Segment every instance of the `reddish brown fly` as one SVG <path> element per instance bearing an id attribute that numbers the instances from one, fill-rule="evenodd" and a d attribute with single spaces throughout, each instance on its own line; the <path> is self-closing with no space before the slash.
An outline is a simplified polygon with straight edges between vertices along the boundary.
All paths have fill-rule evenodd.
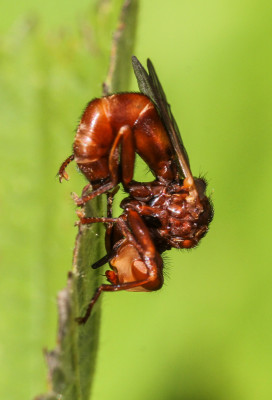
<path id="1" fill-rule="evenodd" d="M 107 193 L 111 205 L 113 195 L 108 194 L 121 182 L 128 195 L 120 204 L 124 211 L 120 217 L 113 219 L 109 211 L 107 217 L 95 218 L 86 218 L 82 212 L 78 212 L 82 224 L 101 222 L 107 224 L 106 243 L 107 255 L 92 266 L 96 269 L 109 261 L 111 269 L 105 272 L 109 284 L 102 284 L 94 295 L 83 317 L 78 319 L 78 323 L 85 323 L 90 315 L 92 308 L 102 291 L 117 291 L 121 290 L 140 291 L 151 291 L 160 289 L 163 284 L 163 262 L 161 256 L 163 252 L 172 248 L 190 248 L 195 247 L 208 230 L 208 226 L 213 217 L 213 209 L 210 201 L 206 194 L 206 182 L 201 178 L 196 178 L 192 175 L 187 154 L 176 123 L 152 63 L 147 59 L 147 72 L 136 57 L 132 57 L 132 63 L 141 93 L 122 93 L 91 100 L 84 112 L 78 127 L 73 148 L 73 154 L 65 160 L 59 171 L 60 180 L 69 178 L 64 168 L 74 159 L 90 183 L 91 193 L 80 198 L 75 196 L 76 205 L 81 205 L 103 193 Z M 136 153 L 146 162 L 155 177 L 154 181 L 141 183 L 133 180 L 135 157 Z"/>

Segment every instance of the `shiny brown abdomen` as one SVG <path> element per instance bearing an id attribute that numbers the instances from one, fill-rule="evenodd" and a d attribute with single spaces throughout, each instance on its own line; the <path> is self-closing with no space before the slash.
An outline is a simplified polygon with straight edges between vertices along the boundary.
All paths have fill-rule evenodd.
<path id="1" fill-rule="evenodd" d="M 169 180 L 173 179 L 172 152 L 170 143 L 166 132 L 158 114 L 151 100 L 145 95 L 138 93 L 124 93 L 105 97 L 91 101 L 84 112 L 78 128 L 74 143 L 74 151 L 75 159 L 80 169 L 91 183 L 107 179 L 110 175 L 109 168 L 109 156 L 113 143 L 121 128 L 126 126 L 130 127 L 131 133 L 133 135 L 135 150 L 144 160 L 155 174 Z M 128 165 L 128 167 L 133 169 L 134 165 Z"/>

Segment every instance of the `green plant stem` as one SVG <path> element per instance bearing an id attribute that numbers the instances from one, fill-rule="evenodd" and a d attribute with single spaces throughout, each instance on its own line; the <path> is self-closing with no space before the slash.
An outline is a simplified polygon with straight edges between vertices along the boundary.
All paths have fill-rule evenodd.
<path id="1" fill-rule="evenodd" d="M 75 245 L 72 270 L 68 275 L 68 286 L 58 294 L 58 309 L 59 319 L 57 345 L 54 350 L 45 352 L 48 368 L 49 393 L 38 397 L 37 400 L 56 400 L 62 398 L 66 400 L 88 400 L 90 396 L 91 386 L 94 375 L 99 339 L 101 300 L 96 304 L 91 316 L 85 325 L 80 326 L 75 322 L 75 318 L 82 315 L 95 290 L 100 284 L 101 271 L 90 269 L 91 264 L 104 255 L 104 228 L 100 223 L 89 226 L 79 226 Z M 126 0 L 123 5 L 115 34 L 113 39 L 109 72 L 106 80 L 103 86 L 104 94 L 111 93 L 117 91 L 128 90 L 129 80 L 131 73 L 131 59 L 135 35 L 138 0 Z M 84 209 L 86 216 L 95 216 L 104 215 L 105 211 L 104 203 L 105 198 L 101 197 L 88 203 Z"/>

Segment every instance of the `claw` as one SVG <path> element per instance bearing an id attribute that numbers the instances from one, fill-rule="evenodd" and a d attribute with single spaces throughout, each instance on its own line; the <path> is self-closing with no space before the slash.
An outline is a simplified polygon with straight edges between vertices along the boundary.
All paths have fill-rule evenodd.
<path id="1" fill-rule="evenodd" d="M 85 216 L 84 212 L 81 210 L 76 210 L 76 213 L 80 220 L 81 219 L 85 217 Z"/>
<path id="2" fill-rule="evenodd" d="M 74 226 L 80 226 L 82 222 L 82 219 L 86 218 L 85 217 L 85 212 L 84 214 L 83 210 L 76 210 L 76 213 L 79 219 L 79 221 L 76 221 L 74 224 Z"/>
<path id="3" fill-rule="evenodd" d="M 63 172 L 59 174 L 59 182 L 61 183 L 64 178 L 67 182 L 69 180 L 69 176 L 67 172 L 65 171 L 63 171 Z"/>
<path id="4" fill-rule="evenodd" d="M 75 193 L 73 193 L 75 192 L 71 193 L 71 196 L 73 200 L 77 206 L 83 206 L 84 204 L 84 203 L 80 197 Z"/>

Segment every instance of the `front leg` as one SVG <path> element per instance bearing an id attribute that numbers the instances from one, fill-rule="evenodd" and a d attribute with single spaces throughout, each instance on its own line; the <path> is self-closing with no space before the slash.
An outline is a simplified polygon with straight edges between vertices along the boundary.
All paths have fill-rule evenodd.
<path id="1" fill-rule="evenodd" d="M 69 165 L 71 161 L 73 161 L 75 157 L 74 154 L 72 154 L 63 162 L 58 172 L 59 180 L 61 184 L 63 177 L 65 180 L 69 180 L 69 176 L 65 170 L 68 165 Z"/>
<path id="2" fill-rule="evenodd" d="M 80 198 L 76 193 L 72 193 L 72 197 L 74 201 L 77 206 L 84 206 L 88 201 L 93 199 L 98 196 L 111 190 L 118 182 L 116 181 L 111 181 L 107 183 L 102 185 L 98 188 L 94 190 L 90 193 L 86 195 L 84 195 Z"/>

